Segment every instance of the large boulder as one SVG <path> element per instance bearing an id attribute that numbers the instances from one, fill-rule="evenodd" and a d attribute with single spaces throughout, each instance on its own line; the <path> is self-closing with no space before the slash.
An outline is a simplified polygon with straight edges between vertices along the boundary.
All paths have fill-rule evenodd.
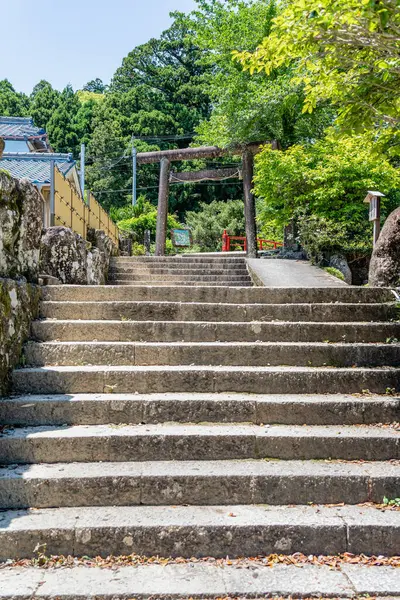
<path id="1" fill-rule="evenodd" d="M 9 390 L 11 372 L 20 360 L 22 348 L 23 344 L 29 336 L 31 320 L 37 318 L 39 309 L 40 287 L 29 283 L 23 280 L 17 281 L 0 277 L 0 396 L 5 395 Z"/>
<path id="2" fill-rule="evenodd" d="M 108 264 L 106 264 L 104 255 L 98 248 L 93 248 L 87 255 L 87 283 L 90 285 L 103 285 L 106 283 L 108 271 Z"/>
<path id="3" fill-rule="evenodd" d="M 87 242 L 80 236 L 68 228 L 60 226 L 55 226 L 47 229 L 42 237 L 40 253 L 40 273 L 58 278 L 64 284 L 71 284 L 82 285 L 87 284 Z"/>
<path id="4" fill-rule="evenodd" d="M 27 179 L 19 180 L 13 178 L 4 171 L 0 171 L 0 276 L 13 278 L 24 277 L 29 281 L 36 282 L 38 278 L 39 266 L 39 254 L 42 225 L 43 201 L 37 190 Z"/>
<path id="5" fill-rule="evenodd" d="M 395 287 L 400 286 L 400 207 L 392 212 L 387 219 L 383 227 L 379 238 L 374 248 L 370 264 L 369 275 L 369 285 L 379 287 Z"/>
<path id="6" fill-rule="evenodd" d="M 342 273 L 344 277 L 344 281 L 351 286 L 353 277 L 352 272 L 347 261 L 346 257 L 340 254 L 336 254 L 331 256 L 329 262 L 329 266 L 336 269 Z"/>

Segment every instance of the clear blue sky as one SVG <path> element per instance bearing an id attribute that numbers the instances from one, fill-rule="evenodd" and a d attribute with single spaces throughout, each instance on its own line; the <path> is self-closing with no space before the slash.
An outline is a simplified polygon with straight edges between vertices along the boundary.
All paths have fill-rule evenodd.
<path id="1" fill-rule="evenodd" d="M 125 56 L 137 45 L 144 43 L 152 37 L 156 37 L 172 23 L 168 13 L 175 10 L 188 12 L 196 7 L 196 0 L 67 0 L 62 2 L 58 0 L 1 0 L 1 36 L 0 79 L 8 78 L 17 90 L 30 93 L 34 85 L 42 79 L 50 81 L 55 88 L 61 89 L 70 82 L 78 90 L 88 81 L 97 77 L 108 83 Z"/>

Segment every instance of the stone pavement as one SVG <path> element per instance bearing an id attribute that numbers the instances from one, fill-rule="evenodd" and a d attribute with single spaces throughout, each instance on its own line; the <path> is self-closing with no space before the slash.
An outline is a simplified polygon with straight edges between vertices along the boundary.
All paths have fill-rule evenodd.
<path id="1" fill-rule="evenodd" d="M 328 273 L 322 269 L 313 265 L 307 261 L 278 259 L 247 259 L 247 263 L 251 273 L 259 280 L 260 285 L 267 287 L 308 288 L 337 287 L 348 285 L 344 282 Z"/>
<path id="2" fill-rule="evenodd" d="M 218 566 L 210 564 L 187 563 L 189 564 L 149 565 L 111 569 L 81 567 L 50 569 L 28 568 L 8 568 L 0 570 L 0 600 L 56 600 L 85 600 L 93 598 L 100 600 L 184 599 L 227 598 L 295 597 L 300 598 L 314 597 L 357 598 L 361 596 L 389 596 L 393 598 L 400 596 L 400 569 L 392 567 L 374 567 L 343 564 L 337 570 L 326 566 L 257 566 L 249 568 L 239 568 L 235 566 Z"/>

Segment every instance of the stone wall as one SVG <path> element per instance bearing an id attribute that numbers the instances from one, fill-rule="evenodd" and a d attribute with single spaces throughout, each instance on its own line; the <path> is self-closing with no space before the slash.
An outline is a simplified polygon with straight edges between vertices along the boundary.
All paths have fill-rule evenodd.
<path id="1" fill-rule="evenodd" d="M 10 279 L 0 278 L 0 396 L 6 394 L 9 388 L 10 378 L 12 370 L 18 363 L 20 359 L 22 347 L 29 335 L 31 321 L 37 317 L 38 313 L 40 293 L 40 289 L 37 285 L 26 282 L 25 280 L 17 281 Z"/>
<path id="2" fill-rule="evenodd" d="M 42 214 L 43 206 L 42 199 L 35 187 L 27 180 L 16 180 L 3 171 L 0 171 L 0 277 L 20 278 L 24 277 L 31 282 L 38 281 L 39 265 L 39 253 L 42 228 Z"/>
<path id="3" fill-rule="evenodd" d="M 35 187 L 26 180 L 16 180 L 2 170 L 0 176 L 0 396 L 8 391 L 11 372 L 20 359 L 22 346 L 29 334 L 31 320 L 37 316 L 38 312 L 40 289 L 36 284 L 39 276 L 39 254 L 42 229 L 42 199 Z"/>
<path id="4" fill-rule="evenodd" d="M 107 277 L 110 258 L 115 249 L 110 239 L 101 231 L 90 231 L 90 241 L 86 241 L 66 227 L 52 227 L 43 232 L 42 227 L 43 200 L 41 196 L 33 185 L 27 180 L 16 180 L 4 171 L 0 171 L 0 396 L 8 392 L 11 372 L 20 360 L 22 346 L 29 335 L 31 321 L 38 316 L 40 288 L 37 284 L 43 275 L 53 276 L 63 283 L 96 285 L 105 283 Z"/>
<path id="5" fill-rule="evenodd" d="M 40 249 L 40 270 L 41 276 L 50 276 L 56 278 L 63 284 L 86 285 L 104 285 L 107 279 L 111 255 L 116 251 L 110 239 L 100 230 L 88 230 L 88 242 L 68 228 L 60 226 L 47 228 L 42 237 Z"/>

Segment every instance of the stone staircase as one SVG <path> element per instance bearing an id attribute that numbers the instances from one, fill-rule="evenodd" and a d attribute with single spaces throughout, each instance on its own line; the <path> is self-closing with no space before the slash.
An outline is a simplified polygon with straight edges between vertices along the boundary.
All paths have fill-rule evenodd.
<path id="1" fill-rule="evenodd" d="M 247 288 L 139 285 L 140 279 L 132 286 L 59 286 L 44 288 L 40 319 L 33 324 L 32 339 L 25 347 L 24 366 L 14 372 L 14 395 L 0 402 L 0 423 L 7 426 L 0 436 L 0 560 L 32 556 L 37 545 L 44 544 L 45 553 L 96 556 L 137 554 L 191 557 L 255 556 L 276 553 L 334 554 L 343 552 L 394 555 L 399 551 L 400 511 L 379 509 L 374 503 L 399 496 L 400 456 L 400 431 L 392 424 L 400 419 L 400 344 L 386 342 L 400 338 L 397 308 L 390 290 L 349 287 L 314 289 Z M 131 261 L 146 268 L 147 261 Z M 119 272 L 117 281 L 129 282 Z"/>
<path id="2" fill-rule="evenodd" d="M 153 285 L 157 286 L 166 285 L 236 286 L 247 287 L 253 285 L 248 271 L 245 258 L 241 256 L 221 255 L 217 256 L 207 255 L 202 256 L 186 254 L 176 256 L 158 257 L 151 256 L 141 257 L 118 257 L 112 259 L 110 267 L 109 280 L 112 285 Z"/>

